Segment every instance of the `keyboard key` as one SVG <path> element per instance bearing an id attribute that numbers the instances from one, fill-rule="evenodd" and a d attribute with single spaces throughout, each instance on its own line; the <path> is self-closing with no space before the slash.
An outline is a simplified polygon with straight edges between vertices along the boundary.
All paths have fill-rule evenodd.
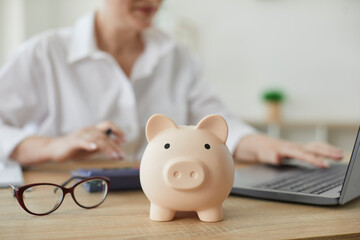
<path id="1" fill-rule="evenodd" d="M 288 191 L 296 192 L 300 192 L 314 194 L 320 194 L 329 190 L 342 184 L 344 179 L 346 170 L 346 166 L 342 165 L 334 165 L 330 168 L 326 169 L 296 169 L 289 174 L 276 178 L 269 182 L 255 186 L 255 187 L 268 189 Z"/>

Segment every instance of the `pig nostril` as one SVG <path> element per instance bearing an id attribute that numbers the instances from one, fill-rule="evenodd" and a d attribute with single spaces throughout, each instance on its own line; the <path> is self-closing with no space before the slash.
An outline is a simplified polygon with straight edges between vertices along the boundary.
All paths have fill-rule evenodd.
<path id="1" fill-rule="evenodd" d="M 197 178 L 198 174 L 196 172 L 193 171 L 190 173 L 190 177 L 193 178 Z"/>
<path id="2" fill-rule="evenodd" d="M 176 178 L 180 178 L 181 176 L 181 174 L 177 171 L 176 170 L 173 174 L 174 177 Z"/>

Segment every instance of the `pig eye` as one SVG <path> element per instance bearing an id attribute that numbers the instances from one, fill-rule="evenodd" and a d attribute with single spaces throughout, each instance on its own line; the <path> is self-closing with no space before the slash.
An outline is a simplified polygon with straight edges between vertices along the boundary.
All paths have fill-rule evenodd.
<path id="1" fill-rule="evenodd" d="M 168 143 L 167 142 L 164 146 L 165 149 L 169 149 L 170 148 L 170 144 Z"/>
<path id="2" fill-rule="evenodd" d="M 210 145 L 209 144 L 205 144 L 204 146 L 206 149 L 210 149 Z"/>

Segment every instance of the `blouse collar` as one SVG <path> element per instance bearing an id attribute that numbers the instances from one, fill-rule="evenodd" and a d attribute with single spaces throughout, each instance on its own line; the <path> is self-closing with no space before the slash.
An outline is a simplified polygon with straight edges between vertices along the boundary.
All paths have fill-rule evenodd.
<path id="1" fill-rule="evenodd" d="M 135 79 L 145 77 L 151 74 L 162 57 L 171 51 L 175 45 L 170 37 L 155 27 L 150 27 L 142 32 L 145 47 L 144 51 L 139 57 L 134 65 L 131 78 Z M 95 11 L 79 19 L 76 23 L 73 29 L 73 34 L 72 34 L 68 51 L 68 58 L 67 56 L 68 63 L 72 64 L 87 58 L 95 59 L 100 58 L 108 54 L 100 50 L 97 45 L 95 33 Z"/>

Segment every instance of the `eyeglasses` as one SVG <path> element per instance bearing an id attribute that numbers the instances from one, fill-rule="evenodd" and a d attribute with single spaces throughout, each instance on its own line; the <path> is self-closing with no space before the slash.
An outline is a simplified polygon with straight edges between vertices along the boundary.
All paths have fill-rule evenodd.
<path id="1" fill-rule="evenodd" d="M 89 178 L 85 177 L 76 176 L 72 177 L 61 185 L 50 183 L 38 183 L 25 185 L 17 188 L 11 185 L 9 185 L 12 194 L 17 200 L 21 207 L 27 212 L 34 215 L 41 216 L 49 214 L 56 210 L 61 205 L 66 194 L 71 192 L 71 195 L 76 204 L 83 208 L 89 209 L 94 208 L 103 203 L 107 195 L 110 183 L 110 179 L 106 177 L 93 177 Z M 70 188 L 64 187 L 73 180 L 78 181 Z"/>

